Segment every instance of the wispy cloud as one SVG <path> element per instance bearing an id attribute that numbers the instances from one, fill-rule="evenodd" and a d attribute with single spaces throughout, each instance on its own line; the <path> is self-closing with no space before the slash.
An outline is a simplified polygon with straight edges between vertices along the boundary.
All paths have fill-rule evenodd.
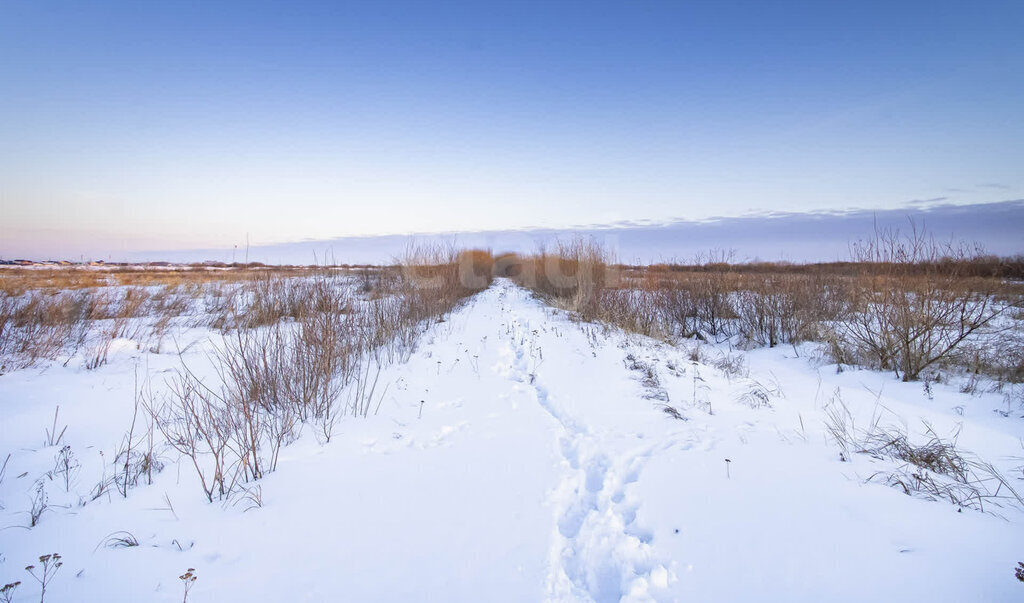
<path id="1" fill-rule="evenodd" d="M 915 206 L 922 206 L 938 204 L 949 200 L 951 198 L 947 196 L 938 197 L 927 199 L 916 199 L 906 202 L 906 205 Z"/>
<path id="2" fill-rule="evenodd" d="M 810 212 L 766 212 L 756 215 L 699 220 L 680 219 L 656 223 L 624 221 L 574 228 L 543 228 L 403 235 L 353 237 L 252 247 L 249 259 L 271 263 L 311 263 L 315 258 L 334 257 L 340 263 L 382 263 L 400 256 L 410 241 L 455 243 L 460 246 L 486 246 L 498 251 L 531 251 L 538 244 L 576 235 L 591 236 L 614 247 L 624 262 L 687 260 L 712 248 L 734 250 L 737 260 L 826 261 L 848 259 L 849 243 L 871 236 L 875 226 L 905 229 L 911 219 L 938 237 L 979 243 L 990 253 L 1009 255 L 1024 253 L 1024 198 L 992 203 L 969 205 L 946 203 L 939 197 L 899 209 L 879 210 L 857 209 Z M 218 260 L 230 258 L 231 250 L 194 250 L 162 253 L 132 254 L 125 259 L 168 259 L 174 261 Z"/>

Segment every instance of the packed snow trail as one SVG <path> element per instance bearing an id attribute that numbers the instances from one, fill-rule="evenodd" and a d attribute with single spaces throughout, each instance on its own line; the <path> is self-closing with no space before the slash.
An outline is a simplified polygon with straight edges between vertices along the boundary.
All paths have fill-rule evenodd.
<path id="1" fill-rule="evenodd" d="M 90 489 L 111 461 L 99 453 L 119 441 L 131 420 L 135 366 L 147 367 L 157 388 L 178 363 L 174 354 L 121 354 L 97 371 L 61 368 L 13 373 L 0 378 L 0 456 L 14 451 L 0 493 L 0 583 L 26 579 L 23 568 L 43 553 L 60 552 L 66 564 L 46 592 L 52 601 L 182 601 L 180 575 L 190 566 L 199 575 L 188 601 L 468 601 L 891 600 L 914 601 L 1013 600 L 1024 588 L 1011 576 L 1024 536 L 1020 512 L 1007 508 L 1004 519 L 910 496 L 863 479 L 893 464 L 863 457 L 844 464 L 823 435 L 821 406 L 828 393 L 840 389 L 855 413 L 883 404 L 910 420 L 920 417 L 919 388 L 870 371 L 832 375 L 774 350 L 751 353 L 766 368 L 743 377 L 716 369 L 686 346 L 673 346 L 572 319 L 501 278 L 429 331 L 407 362 L 386 366 L 380 377 L 380 414 L 340 421 L 330 443 L 321 444 L 310 431 L 282 451 L 278 469 L 226 504 L 206 504 L 187 462 L 170 457 L 153 485 L 90 501 Z M 59 402 L 68 442 L 84 461 L 79 482 L 67 493 L 46 481 L 51 507 L 36 527 L 22 530 L 35 478 L 53 468 L 55 450 L 38 442 Z M 990 459 L 1016 453 L 1016 424 L 987 418 L 963 427 L 963 439 L 988 443 Z M 965 418 L 929 403 L 928 420 L 942 433 Z M 123 549 L 106 544 L 111 533 L 130 531 L 140 545 Z M 207 354 L 199 344 L 187 347 L 186 358 L 195 368 Z M 959 401 L 954 387 L 935 385 L 936 397 Z M 24 584 L 15 602 L 33 599 Z M 743 397 L 758 386 L 762 397 Z"/>
<path id="2" fill-rule="evenodd" d="M 618 601 L 627 596 L 632 600 L 653 599 L 652 590 L 667 588 L 669 575 L 664 565 L 655 561 L 649 545 L 650 535 L 635 526 L 637 502 L 626 499 L 626 488 L 637 480 L 645 458 L 651 454 L 651 446 L 644 443 L 642 433 L 632 434 L 631 450 L 615 453 L 623 442 L 612 433 L 592 430 L 580 408 L 569 410 L 545 385 L 545 347 L 549 358 L 586 357 L 585 350 L 573 347 L 556 329 L 549 331 L 545 311 L 522 300 L 522 291 L 500 284 L 504 333 L 503 355 L 507 362 L 498 366 L 509 378 L 529 389 L 536 400 L 555 422 L 557 446 L 562 458 L 563 474 L 550 499 L 556 511 L 545 594 L 552 600 L 573 600 Z M 557 374 L 558 381 L 576 384 L 586 381 L 594 383 L 607 395 L 621 380 L 615 373 L 597 371 L 587 361 L 573 367 L 553 360 L 548 366 L 554 371 L 578 369 Z"/>

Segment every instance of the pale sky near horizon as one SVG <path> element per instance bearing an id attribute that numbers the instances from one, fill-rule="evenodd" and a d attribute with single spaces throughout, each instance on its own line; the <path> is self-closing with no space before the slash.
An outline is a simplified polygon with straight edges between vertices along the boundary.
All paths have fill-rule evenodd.
<path id="1" fill-rule="evenodd" d="M 188 2 L 25 2 L 0 0 L 0 257 L 28 250 L 118 250 L 204 248 L 281 242 L 372 234 L 573 226 L 614 222 L 859 208 L 888 209 L 921 203 L 990 203 L 1024 196 L 1024 2 L 694 2 L 659 0 L 574 1 Z"/>

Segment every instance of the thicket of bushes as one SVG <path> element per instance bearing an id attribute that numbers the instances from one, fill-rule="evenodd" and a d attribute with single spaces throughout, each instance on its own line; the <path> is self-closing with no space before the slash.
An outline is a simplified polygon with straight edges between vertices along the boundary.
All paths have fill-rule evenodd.
<path id="1" fill-rule="evenodd" d="M 146 401 L 155 426 L 173 448 L 192 461 L 207 500 L 228 498 L 275 468 L 281 448 L 294 440 L 305 426 L 311 426 L 322 441 L 330 441 L 336 421 L 343 416 L 365 417 L 378 409 L 388 385 L 378 383 L 383 365 L 411 354 L 422 331 L 457 305 L 460 300 L 490 285 L 494 262 L 489 252 L 420 249 L 409 252 L 399 271 L 383 271 L 366 298 L 357 297 L 352 284 L 324 275 L 273 284 L 261 283 L 248 292 L 251 297 L 233 319 L 222 344 L 210 358 L 218 375 L 212 380 L 200 378 L 185 365 L 174 378 L 169 392 Z"/>
<path id="2" fill-rule="evenodd" d="M 929 368 L 945 364 L 987 374 L 1001 381 L 1021 382 L 1024 375 L 1024 287 L 997 276 L 999 266 L 1017 266 L 1014 259 L 996 261 L 972 249 L 939 244 L 923 233 L 890 231 L 855 246 L 851 263 L 802 266 L 779 264 L 735 265 L 713 256 L 704 266 L 659 266 L 642 269 L 615 264 L 610 253 L 592 240 L 579 239 L 529 256 L 501 258 L 499 264 L 505 274 L 554 303 L 579 313 L 583 318 L 604 320 L 647 335 L 664 338 L 689 337 L 718 341 L 736 338 L 749 344 L 771 346 L 808 341 L 826 342 L 834 362 L 894 371 L 902 380 L 919 380 Z"/>

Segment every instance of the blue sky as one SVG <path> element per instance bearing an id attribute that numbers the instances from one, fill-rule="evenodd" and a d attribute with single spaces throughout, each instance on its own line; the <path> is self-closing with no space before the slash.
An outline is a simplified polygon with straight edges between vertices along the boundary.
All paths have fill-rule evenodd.
<path id="1" fill-rule="evenodd" d="M 990 203 L 1024 196 L 1024 2 L 672 2 L 659 0 L 472 2 L 371 2 L 0 2 L 0 255 L 226 247 L 245 242 L 268 243 L 390 233 L 569 227 L 632 220 L 670 221 L 771 211 L 794 212 L 856 208 L 887 209 L 930 203 Z"/>

